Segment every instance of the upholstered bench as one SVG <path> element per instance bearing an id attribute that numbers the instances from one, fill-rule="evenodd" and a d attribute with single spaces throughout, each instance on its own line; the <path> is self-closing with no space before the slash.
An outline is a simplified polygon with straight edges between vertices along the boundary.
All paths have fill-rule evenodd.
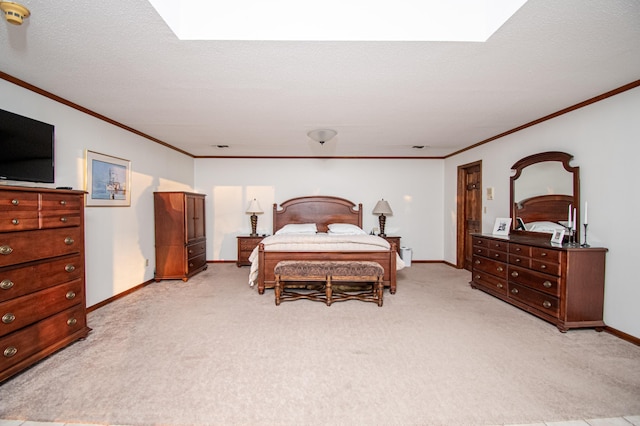
<path id="1" fill-rule="evenodd" d="M 275 302 L 277 306 L 282 301 L 304 299 L 325 302 L 329 307 L 333 301 L 358 300 L 377 303 L 379 307 L 383 305 L 384 270 L 381 265 L 376 262 L 366 261 L 281 261 L 274 267 L 275 281 Z M 294 291 L 286 283 L 305 284 L 312 284 L 308 291 Z"/>

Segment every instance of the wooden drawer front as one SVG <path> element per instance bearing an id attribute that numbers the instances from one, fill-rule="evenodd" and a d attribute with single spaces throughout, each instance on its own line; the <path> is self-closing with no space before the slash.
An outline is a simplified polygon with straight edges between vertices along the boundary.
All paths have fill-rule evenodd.
<path id="1" fill-rule="evenodd" d="M 495 260 L 502 262 L 507 262 L 508 258 L 508 256 L 507 252 L 491 250 L 489 250 L 488 257 Z"/>
<path id="2" fill-rule="evenodd" d="M 0 234 L 0 267 L 6 266 L 68 254 L 77 253 L 83 251 L 83 231 L 81 227 L 73 227 L 57 229 L 19 232 Z"/>
<path id="3" fill-rule="evenodd" d="M 78 279 L 67 283 L 63 284 L 34 293 L 13 299 L 0 303 L 0 336 L 2 336 L 38 321 L 77 304 L 82 302 L 83 279 Z"/>
<path id="4" fill-rule="evenodd" d="M 206 243 L 205 241 L 193 244 L 187 246 L 187 258 L 190 259 L 197 256 L 204 255 L 206 250 Z"/>
<path id="5" fill-rule="evenodd" d="M 487 247 L 475 246 L 473 248 L 473 253 L 476 255 L 487 257 L 489 257 L 489 250 Z"/>
<path id="6" fill-rule="evenodd" d="M 522 256 L 518 254 L 510 254 L 509 257 L 509 264 L 514 265 L 522 266 L 523 267 L 530 268 L 531 263 L 531 259 L 528 257 Z"/>
<path id="7" fill-rule="evenodd" d="M 65 210 L 78 212 L 81 208 L 83 200 L 83 197 L 77 195 L 69 194 L 47 193 L 43 193 L 41 196 L 41 210 L 46 212 L 53 210 Z"/>
<path id="8" fill-rule="evenodd" d="M 489 244 L 489 248 L 494 251 L 497 251 L 506 253 L 508 250 L 508 242 L 490 240 L 488 242 Z"/>
<path id="9" fill-rule="evenodd" d="M 490 240 L 483 238 L 477 237 L 473 237 L 473 245 L 476 246 L 486 247 L 489 248 L 489 244 Z"/>
<path id="10" fill-rule="evenodd" d="M 557 317 L 559 313 L 559 299 L 548 294 L 536 291 L 524 286 L 522 286 L 509 282 L 509 297 L 524 303 L 531 307 L 548 314 Z"/>
<path id="11" fill-rule="evenodd" d="M 41 216 L 42 223 L 41 224 L 41 228 L 47 229 L 48 228 L 53 228 L 66 227 L 79 226 L 81 223 L 81 215 L 77 210 L 73 211 L 66 210 L 61 210 L 59 211 L 54 211 L 43 213 Z"/>
<path id="12" fill-rule="evenodd" d="M 494 291 L 504 295 L 508 294 L 507 293 L 507 281 L 494 276 L 478 270 L 473 272 L 473 281 L 478 284 L 489 288 Z"/>
<path id="13" fill-rule="evenodd" d="M 47 261 L 22 267 L 8 268 L 0 269 L 0 302 L 44 289 L 59 284 L 84 277 L 84 265 L 82 256 L 78 254 Z"/>
<path id="14" fill-rule="evenodd" d="M 473 259 L 473 273 L 475 274 L 476 270 L 488 273 L 503 279 L 506 279 L 507 275 L 507 267 L 505 263 L 500 262 L 490 259 L 474 256 Z"/>
<path id="15" fill-rule="evenodd" d="M 5 212 L 28 211 L 38 211 L 38 193 L 34 192 L 23 192 L 0 190 L 0 215 L 4 215 Z"/>
<path id="16" fill-rule="evenodd" d="M 536 260 L 549 263 L 559 263 L 560 259 L 561 252 L 557 250 L 552 250 L 541 248 L 536 247 L 532 247 L 532 254 L 531 256 L 533 260 Z"/>
<path id="17" fill-rule="evenodd" d="M 187 274 L 189 274 L 194 271 L 201 268 L 202 267 L 206 264 L 206 257 L 203 253 L 202 255 L 189 259 L 188 263 L 188 267 Z"/>
<path id="18" fill-rule="evenodd" d="M 246 239 L 248 238 L 239 238 L 238 241 L 239 249 L 242 251 L 246 251 L 250 252 L 258 245 L 261 240 L 261 237 L 260 239 L 256 238 Z"/>
<path id="19" fill-rule="evenodd" d="M 18 210 L 14 211 L 0 211 L 0 232 L 8 232 L 38 229 L 39 225 L 38 213 L 37 210 L 30 211 L 28 210 Z"/>
<path id="20" fill-rule="evenodd" d="M 82 330 L 86 327 L 86 319 L 83 306 L 76 306 L 16 332 L 0 338 L 0 372 L 8 368 L 48 347 L 53 345 L 71 335 Z"/>
<path id="21" fill-rule="evenodd" d="M 535 259 L 531 259 L 531 268 L 535 270 L 554 275 L 560 275 L 560 265 L 557 263 L 542 262 Z"/>
<path id="22" fill-rule="evenodd" d="M 541 273 L 532 270 L 509 265 L 508 281 L 529 287 L 555 296 L 559 296 L 560 278 L 556 276 L 553 276 Z"/>
<path id="23" fill-rule="evenodd" d="M 519 255 L 517 256 L 531 257 L 531 247 L 529 246 L 519 244 L 511 243 L 509 246 L 509 253 L 512 254 Z"/>

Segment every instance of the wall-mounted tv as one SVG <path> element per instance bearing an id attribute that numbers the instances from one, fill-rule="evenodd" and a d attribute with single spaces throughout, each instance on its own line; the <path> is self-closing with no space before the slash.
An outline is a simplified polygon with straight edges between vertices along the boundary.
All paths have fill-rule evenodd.
<path id="1" fill-rule="evenodd" d="M 0 109 L 0 180 L 9 180 L 48 183 L 54 183 L 54 126 L 49 124 Z"/>

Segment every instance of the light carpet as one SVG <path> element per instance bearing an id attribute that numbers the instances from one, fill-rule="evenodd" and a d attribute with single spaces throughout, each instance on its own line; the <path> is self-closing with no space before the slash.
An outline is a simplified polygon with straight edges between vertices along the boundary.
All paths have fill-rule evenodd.
<path id="1" fill-rule="evenodd" d="M 272 289 L 262 295 L 247 285 L 248 269 L 229 264 L 214 264 L 187 282 L 162 280 L 90 313 L 88 320 L 93 330 L 87 339 L 74 344 L 0 385 L 0 419 L 140 425 L 325 425 L 383 424 L 388 425 L 485 425 L 624 416 L 640 413 L 640 348 L 611 335 L 590 330 L 574 330 L 561 334 L 554 326 L 468 286 L 470 273 L 441 264 L 416 264 L 399 272 L 397 294 L 384 293 L 384 307 L 358 301 L 338 302 L 329 307 L 321 303 L 303 300 L 275 305 Z"/>

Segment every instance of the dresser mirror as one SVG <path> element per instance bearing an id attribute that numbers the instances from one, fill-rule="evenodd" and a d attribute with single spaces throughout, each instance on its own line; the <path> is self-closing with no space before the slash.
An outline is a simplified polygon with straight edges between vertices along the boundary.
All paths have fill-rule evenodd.
<path id="1" fill-rule="evenodd" d="M 578 230 L 580 222 L 579 181 L 579 167 L 573 167 L 569 164 L 573 156 L 563 152 L 545 152 L 526 157 L 515 163 L 512 167 L 512 175 L 510 181 L 510 193 L 512 228 L 512 232 L 540 236 L 551 235 L 556 229 L 565 229 L 569 227 L 569 206 L 571 206 L 572 220 L 575 211 L 575 223 Z"/>

